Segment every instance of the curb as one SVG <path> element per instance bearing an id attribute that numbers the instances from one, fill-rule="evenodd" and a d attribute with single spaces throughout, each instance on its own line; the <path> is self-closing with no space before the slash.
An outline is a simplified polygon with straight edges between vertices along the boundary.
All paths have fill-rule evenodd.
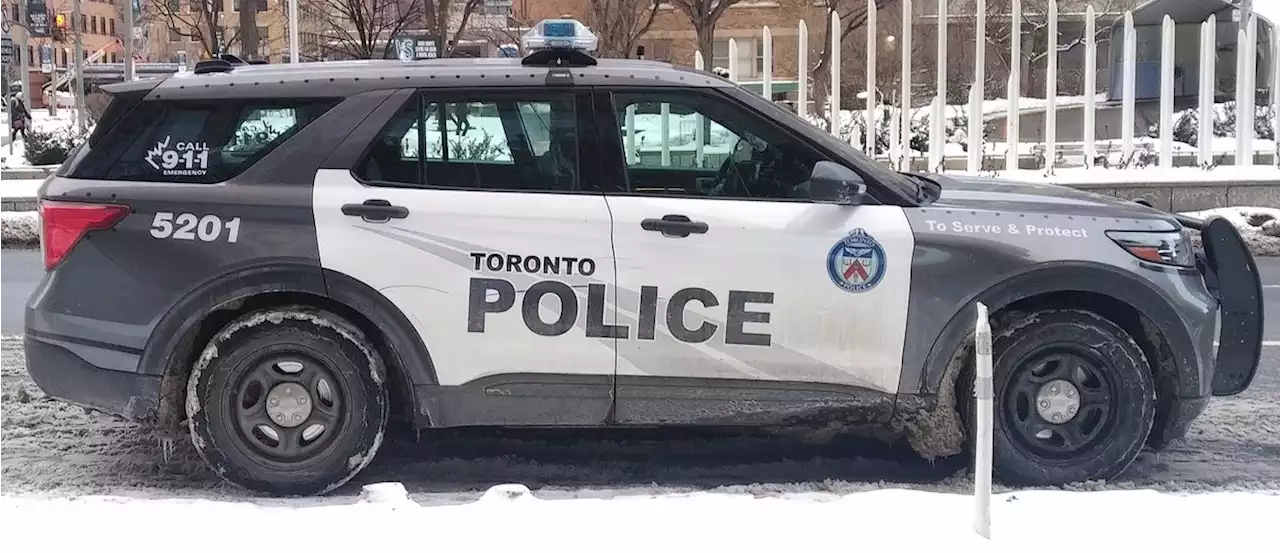
<path id="1" fill-rule="evenodd" d="M 38 202 L 35 198 L 4 198 L 0 200 L 0 211 L 9 212 L 13 212 L 36 211 Z"/>
<path id="2" fill-rule="evenodd" d="M 0 180 L 42 180 L 46 178 L 57 170 L 59 166 L 52 166 L 50 167 L 31 167 L 4 169 L 0 169 Z"/>

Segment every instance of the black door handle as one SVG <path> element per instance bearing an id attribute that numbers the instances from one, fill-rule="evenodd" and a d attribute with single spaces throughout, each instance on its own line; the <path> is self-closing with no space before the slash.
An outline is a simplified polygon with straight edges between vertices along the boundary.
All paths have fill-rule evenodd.
<path id="1" fill-rule="evenodd" d="M 409 212 L 406 207 L 393 205 L 388 201 L 380 199 L 371 199 L 359 204 L 349 203 L 342 206 L 343 215 L 362 217 L 365 221 L 376 222 L 383 222 L 395 218 L 406 218 Z"/>
<path id="2" fill-rule="evenodd" d="M 710 227 L 704 222 L 691 221 L 686 215 L 665 215 L 660 219 L 646 218 L 640 223 L 643 230 L 660 232 L 665 236 L 686 237 L 692 234 L 705 234 Z"/>

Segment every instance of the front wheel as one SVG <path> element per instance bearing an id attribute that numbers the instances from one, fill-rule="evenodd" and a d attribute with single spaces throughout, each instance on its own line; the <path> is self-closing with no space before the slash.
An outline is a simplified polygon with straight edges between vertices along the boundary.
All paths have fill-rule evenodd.
<path id="1" fill-rule="evenodd" d="M 1088 310 L 1057 309 L 1002 317 L 993 334 L 994 404 L 993 439 L 993 466 L 1000 479 L 1012 485 L 1048 486 L 1115 477 L 1128 467 L 1138 456 L 1153 426 L 1156 401 L 1153 378 L 1145 354 L 1131 336 L 1116 324 Z"/>
<path id="2" fill-rule="evenodd" d="M 378 352 L 355 326 L 331 313 L 304 308 L 278 308 L 249 313 L 224 327 L 203 350 L 188 380 L 186 409 L 193 443 L 204 461 L 223 479 L 246 488 L 275 495 L 314 495 L 326 493 L 349 481 L 371 461 L 383 439 L 389 411 L 384 368 Z"/>

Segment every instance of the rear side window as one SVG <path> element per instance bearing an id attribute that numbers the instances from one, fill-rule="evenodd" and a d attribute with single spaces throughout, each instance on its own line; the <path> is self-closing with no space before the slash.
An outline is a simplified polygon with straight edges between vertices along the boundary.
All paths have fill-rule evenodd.
<path id="1" fill-rule="evenodd" d="M 244 171 L 336 104 L 336 100 L 249 99 L 230 101 L 200 102 L 172 101 L 143 103 L 110 129 L 109 133 L 92 151 L 84 152 L 71 177 L 111 180 L 179 182 L 184 183 L 215 183 L 231 179 Z"/>
<path id="2" fill-rule="evenodd" d="M 572 93 L 544 91 L 485 92 L 477 95 L 425 94 L 408 101 L 381 131 L 354 172 L 365 183 L 376 186 L 419 187 L 483 190 L 564 192 L 579 190 L 578 141 L 575 99 Z"/>

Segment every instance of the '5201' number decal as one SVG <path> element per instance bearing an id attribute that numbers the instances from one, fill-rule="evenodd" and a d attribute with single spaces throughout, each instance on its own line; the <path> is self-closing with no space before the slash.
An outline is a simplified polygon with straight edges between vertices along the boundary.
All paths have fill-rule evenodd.
<path id="1" fill-rule="evenodd" d="M 240 224 L 240 217 L 234 217 L 225 221 L 218 216 L 211 214 L 200 216 L 190 213 L 183 213 L 175 214 L 171 212 L 157 212 L 153 220 L 150 231 L 152 236 L 159 239 L 196 240 L 211 242 L 224 237 L 223 230 L 227 230 L 224 239 L 233 244 L 237 241 Z"/>

